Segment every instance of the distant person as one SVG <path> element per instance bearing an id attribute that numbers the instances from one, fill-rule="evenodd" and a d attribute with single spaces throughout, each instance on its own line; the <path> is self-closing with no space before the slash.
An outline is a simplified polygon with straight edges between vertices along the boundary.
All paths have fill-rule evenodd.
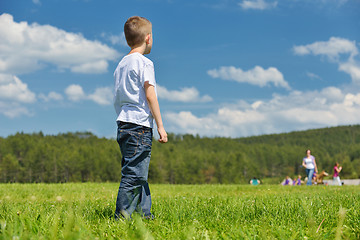
<path id="1" fill-rule="evenodd" d="M 312 178 L 312 182 L 315 184 L 317 184 L 317 172 L 314 171 Z"/>
<path id="2" fill-rule="evenodd" d="M 333 180 L 335 184 L 340 186 L 342 185 L 339 174 L 341 172 L 342 168 L 342 167 L 338 165 L 340 164 L 336 162 L 333 170 L 334 170 L 333 176 Z"/>
<path id="3" fill-rule="evenodd" d="M 136 211 L 144 218 L 152 219 L 151 206 L 151 197 L 148 182 L 148 174 L 151 152 L 153 133 L 152 131 L 154 119 L 156 123 L 158 132 L 160 137 L 158 141 L 165 144 L 168 141 L 166 132 L 164 128 L 163 124 L 156 92 L 156 83 L 153 62 L 144 56 L 144 54 L 149 54 L 152 48 L 153 41 L 152 30 L 152 25 L 150 21 L 142 17 L 135 16 L 129 18 L 124 25 L 124 32 L 126 40 L 131 49 L 129 53 L 121 59 L 114 73 L 115 84 L 114 95 L 114 106 L 116 111 L 118 128 L 117 135 L 117 139 L 121 152 L 122 158 L 121 181 L 116 202 L 115 219 L 127 219 L 131 218 L 131 214 Z"/>
<path id="4" fill-rule="evenodd" d="M 260 184 L 261 183 L 260 180 L 255 177 L 254 178 L 250 180 L 250 184 L 254 186 L 256 186 Z"/>
<path id="5" fill-rule="evenodd" d="M 297 178 L 294 178 L 293 185 L 301 185 L 303 183 L 301 179 L 301 175 L 298 175 Z"/>
<path id="6" fill-rule="evenodd" d="M 288 176 L 287 175 L 285 179 L 282 183 L 282 185 L 292 185 L 293 183 L 292 179 Z"/>
<path id="7" fill-rule="evenodd" d="M 306 185 L 312 185 L 312 181 L 314 173 L 317 173 L 317 167 L 315 159 L 315 157 L 311 155 L 311 150 L 308 149 L 306 152 L 306 154 L 307 156 L 303 158 L 302 166 L 306 168 L 307 181 Z"/>

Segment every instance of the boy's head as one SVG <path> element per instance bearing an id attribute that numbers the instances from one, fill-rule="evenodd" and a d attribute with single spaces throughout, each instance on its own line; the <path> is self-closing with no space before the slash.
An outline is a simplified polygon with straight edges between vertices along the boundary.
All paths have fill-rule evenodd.
<path id="1" fill-rule="evenodd" d="M 132 48 L 142 45 L 145 41 L 148 45 L 148 42 L 150 42 L 150 38 L 152 38 L 151 34 L 152 34 L 152 26 L 151 22 L 147 19 L 143 17 L 135 16 L 129 18 L 126 22 L 124 26 L 124 32 L 126 40 L 129 46 Z M 151 45 L 152 43 L 152 39 L 151 40 Z"/>

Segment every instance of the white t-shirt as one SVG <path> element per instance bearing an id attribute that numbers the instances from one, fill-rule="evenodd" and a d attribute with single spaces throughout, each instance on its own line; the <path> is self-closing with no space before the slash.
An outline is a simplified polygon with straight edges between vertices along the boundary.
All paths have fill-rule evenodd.
<path id="1" fill-rule="evenodd" d="M 156 83 L 155 79 L 154 66 L 152 61 L 139 53 L 131 53 L 133 54 L 126 55 L 119 63 L 114 73 L 115 84 L 114 99 L 114 105 L 117 116 L 117 121 L 128 122 L 148 127 L 153 128 L 153 117 L 149 108 L 145 93 L 144 84 L 147 80 L 150 85 L 154 86 L 156 92 Z"/>
<path id="2" fill-rule="evenodd" d="M 304 156 L 303 161 L 305 164 L 307 169 L 314 169 L 315 167 L 314 163 L 315 157 L 314 158 L 311 154 L 310 157 L 305 157 Z"/>

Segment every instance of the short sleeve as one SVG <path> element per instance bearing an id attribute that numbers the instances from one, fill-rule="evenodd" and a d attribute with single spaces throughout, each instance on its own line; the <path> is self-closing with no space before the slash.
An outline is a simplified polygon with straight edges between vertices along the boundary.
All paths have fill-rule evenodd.
<path id="1" fill-rule="evenodd" d="M 154 67 L 152 63 L 149 63 L 144 66 L 143 75 L 141 79 L 142 79 L 142 86 L 144 86 L 145 82 L 149 82 L 150 85 L 156 86 L 155 76 Z"/>

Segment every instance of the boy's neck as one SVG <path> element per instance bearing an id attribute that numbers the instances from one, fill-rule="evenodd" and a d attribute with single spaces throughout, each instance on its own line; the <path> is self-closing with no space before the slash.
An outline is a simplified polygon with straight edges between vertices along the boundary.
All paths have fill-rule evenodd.
<path id="1" fill-rule="evenodd" d="M 136 52 L 141 54 L 144 55 L 145 53 L 146 48 L 146 44 L 143 44 L 143 45 L 136 47 L 132 48 L 128 55 L 133 54 L 131 53 L 136 53 Z"/>

